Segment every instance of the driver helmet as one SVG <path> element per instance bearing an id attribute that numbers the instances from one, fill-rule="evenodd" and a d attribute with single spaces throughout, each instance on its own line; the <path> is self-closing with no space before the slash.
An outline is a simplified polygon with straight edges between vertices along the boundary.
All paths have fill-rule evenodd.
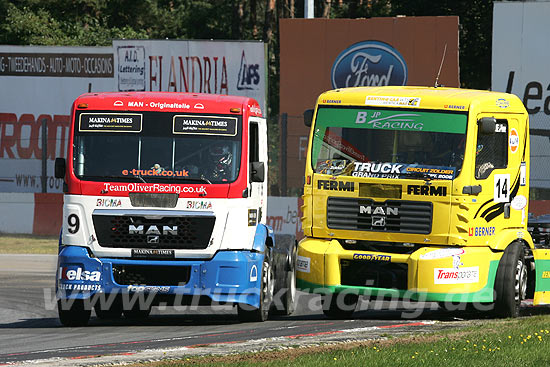
<path id="1" fill-rule="evenodd" d="M 232 154 L 229 145 L 225 143 L 219 143 L 213 145 L 209 147 L 209 152 L 210 158 L 213 163 L 213 170 L 212 175 L 214 179 L 218 179 L 222 180 L 227 178 L 230 174 L 230 170 L 232 162 Z"/>

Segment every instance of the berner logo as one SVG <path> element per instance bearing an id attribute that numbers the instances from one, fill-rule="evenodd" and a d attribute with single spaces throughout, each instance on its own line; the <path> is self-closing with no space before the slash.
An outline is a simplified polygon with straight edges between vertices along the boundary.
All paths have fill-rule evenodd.
<path id="1" fill-rule="evenodd" d="M 378 41 L 364 41 L 355 44 L 342 51 L 338 56 L 332 67 L 331 74 L 332 88 L 366 86 L 405 85 L 407 81 L 407 66 L 402 56 L 398 51 L 388 44 Z"/>

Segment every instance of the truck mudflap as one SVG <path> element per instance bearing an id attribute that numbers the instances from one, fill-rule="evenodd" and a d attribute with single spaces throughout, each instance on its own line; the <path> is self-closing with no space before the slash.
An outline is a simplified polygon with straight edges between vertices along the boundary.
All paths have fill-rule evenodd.
<path id="1" fill-rule="evenodd" d="M 212 259 L 206 260 L 201 259 L 180 261 L 170 260 L 146 260 L 99 258 L 91 257 L 85 247 L 66 246 L 60 249 L 56 279 L 56 293 L 58 300 L 71 299 L 91 299 L 114 294 L 130 295 L 139 294 L 164 296 L 173 299 L 176 306 L 178 301 L 207 297 L 214 303 L 236 303 L 247 304 L 253 307 L 259 307 L 260 297 L 261 269 L 264 257 L 264 253 L 249 251 L 219 251 Z"/>
<path id="2" fill-rule="evenodd" d="M 487 247 L 439 247 L 433 246 L 417 248 L 409 253 L 387 253 L 359 250 L 345 250 L 337 240 L 329 240 L 306 238 L 301 241 L 298 249 L 297 272 L 297 287 L 304 291 L 323 294 L 342 292 L 349 292 L 369 296 L 373 298 L 411 299 L 418 301 L 461 302 L 493 302 L 495 277 L 502 252 L 493 252 Z"/>
<path id="3" fill-rule="evenodd" d="M 535 275 L 536 279 L 535 282 L 534 305 L 546 305 L 550 304 L 550 249 L 533 249 L 533 254 L 535 262 Z"/>

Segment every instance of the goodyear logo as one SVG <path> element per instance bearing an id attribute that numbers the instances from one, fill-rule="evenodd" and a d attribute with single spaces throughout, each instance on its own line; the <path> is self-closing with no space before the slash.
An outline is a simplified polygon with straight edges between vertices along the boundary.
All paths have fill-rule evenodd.
<path id="1" fill-rule="evenodd" d="M 543 279 L 550 279 L 550 271 L 543 271 L 542 276 Z"/>
<path id="2" fill-rule="evenodd" d="M 383 261 L 387 262 L 391 261 L 391 255 L 368 254 L 354 253 L 353 258 L 355 260 L 376 261 Z"/>

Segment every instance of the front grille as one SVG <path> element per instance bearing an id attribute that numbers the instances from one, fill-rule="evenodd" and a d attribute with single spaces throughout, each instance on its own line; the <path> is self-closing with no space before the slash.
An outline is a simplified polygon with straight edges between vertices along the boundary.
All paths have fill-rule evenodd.
<path id="1" fill-rule="evenodd" d="M 152 207 L 171 208 L 175 208 L 177 204 L 178 200 L 178 194 L 152 193 L 129 193 L 129 197 L 132 207 Z"/>
<path id="2" fill-rule="evenodd" d="M 354 243 L 347 243 L 344 241 L 340 241 L 340 245 L 346 250 L 357 251 L 366 251 L 386 253 L 403 254 L 411 254 L 421 248 L 425 246 L 424 244 L 417 244 L 397 242 L 369 241 L 358 240 Z"/>
<path id="3" fill-rule="evenodd" d="M 137 265 L 127 265 L 113 264 L 113 277 L 115 282 L 120 285 L 134 285 L 157 286 L 176 286 L 188 283 L 190 276 L 190 266 L 159 266 Z"/>
<path id="4" fill-rule="evenodd" d="M 408 268 L 407 264 L 377 261 L 345 260 L 341 260 L 341 284 L 347 286 L 358 286 L 379 288 L 407 290 L 407 276 Z"/>
<path id="5" fill-rule="evenodd" d="M 376 202 L 370 199 L 333 197 L 329 197 L 327 201 L 327 226 L 332 229 L 355 230 L 385 232 L 393 232 L 427 234 L 431 232 L 432 217 L 433 207 L 431 202 L 425 202 L 394 200 L 388 200 L 384 202 Z"/>
<path id="6" fill-rule="evenodd" d="M 99 245 L 108 248 L 144 248 L 167 249 L 185 249 L 200 250 L 208 247 L 215 221 L 215 216 L 202 216 L 198 217 L 188 216 L 178 216 L 149 219 L 145 216 L 101 215 L 94 214 L 92 218 Z"/>

